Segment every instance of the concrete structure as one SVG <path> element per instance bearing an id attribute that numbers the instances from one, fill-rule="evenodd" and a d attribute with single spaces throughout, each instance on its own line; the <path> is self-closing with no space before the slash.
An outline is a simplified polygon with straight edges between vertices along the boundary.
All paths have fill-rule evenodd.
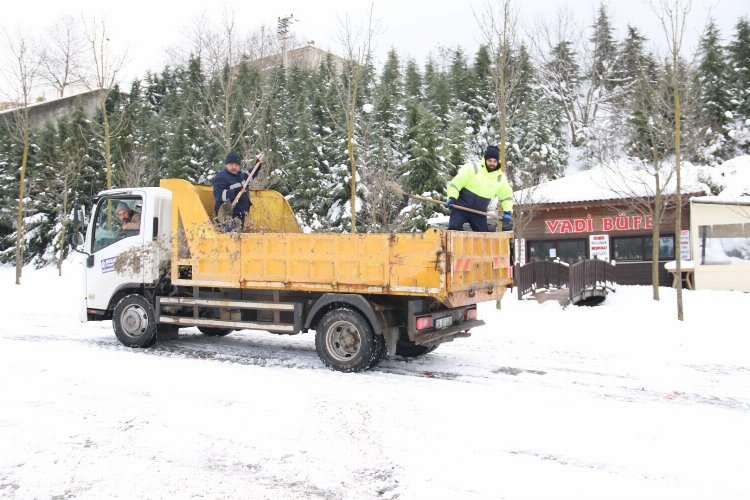
<path id="1" fill-rule="evenodd" d="M 72 113 L 80 103 L 83 107 L 84 113 L 89 117 L 93 116 L 99 103 L 99 99 L 102 91 L 98 90 L 94 90 L 43 102 L 31 104 L 28 108 L 29 114 L 30 125 L 32 129 L 39 129 L 43 127 L 48 123 L 55 124 L 59 119 Z M 12 120 L 12 115 L 16 112 L 17 108 L 0 111 L 0 120 L 8 119 Z"/>
<path id="2" fill-rule="evenodd" d="M 330 55 L 332 59 L 333 65 L 337 73 L 341 73 L 345 63 L 344 59 L 319 48 L 315 47 L 314 42 L 310 41 L 307 45 L 287 51 L 287 61 L 288 67 L 297 67 L 309 71 L 316 70 L 320 65 Z M 249 62 L 257 67 L 263 72 L 282 66 L 283 62 L 283 54 L 279 53 Z"/>

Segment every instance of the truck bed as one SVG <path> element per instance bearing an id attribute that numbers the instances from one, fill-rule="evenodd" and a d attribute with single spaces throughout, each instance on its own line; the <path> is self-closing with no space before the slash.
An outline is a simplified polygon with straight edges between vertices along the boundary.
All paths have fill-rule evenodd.
<path id="1" fill-rule="evenodd" d="M 302 233 L 286 200 L 278 192 L 265 190 L 251 191 L 253 205 L 242 233 L 224 233 L 215 228 L 211 186 L 195 185 L 183 180 L 166 179 L 160 185 L 172 191 L 172 250 L 171 275 L 173 284 L 185 286 L 201 286 L 311 292 L 328 292 L 432 297 L 451 308 L 500 298 L 511 281 L 509 257 L 509 234 L 460 232 L 432 229 L 423 233 L 371 234 Z"/>

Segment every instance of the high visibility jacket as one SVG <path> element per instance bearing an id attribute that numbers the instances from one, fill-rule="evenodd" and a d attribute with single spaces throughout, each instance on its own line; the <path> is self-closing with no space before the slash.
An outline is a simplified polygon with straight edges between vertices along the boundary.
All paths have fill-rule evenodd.
<path id="1" fill-rule="evenodd" d="M 456 176 L 448 183 L 447 192 L 448 198 L 454 198 L 458 205 L 486 212 L 492 198 L 498 197 L 503 212 L 513 212 L 513 193 L 506 176 L 499 167 L 491 172 L 487 170 L 484 160 L 474 163 L 469 163 L 462 166 Z"/>

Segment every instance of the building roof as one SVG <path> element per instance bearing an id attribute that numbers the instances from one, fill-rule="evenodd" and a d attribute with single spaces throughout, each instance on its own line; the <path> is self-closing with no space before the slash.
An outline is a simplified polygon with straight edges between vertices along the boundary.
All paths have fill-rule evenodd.
<path id="1" fill-rule="evenodd" d="M 588 170 L 581 171 L 534 187 L 516 191 L 514 195 L 517 204 L 563 204 L 649 197 L 655 196 L 653 169 L 647 165 L 639 165 L 623 160 L 619 160 L 611 164 L 596 166 Z M 686 161 L 681 167 L 681 190 L 683 194 L 709 193 L 710 189 L 706 181 L 711 178 L 709 167 L 694 165 Z M 668 172 L 674 166 L 668 165 L 661 170 L 661 184 L 664 185 L 664 179 L 668 179 L 662 194 L 669 195 L 674 194 L 676 187 L 675 175 Z"/>

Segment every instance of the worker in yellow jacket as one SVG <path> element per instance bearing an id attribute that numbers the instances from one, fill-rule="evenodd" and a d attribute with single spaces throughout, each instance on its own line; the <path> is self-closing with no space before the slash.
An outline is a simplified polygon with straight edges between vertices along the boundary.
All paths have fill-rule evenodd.
<path id="1" fill-rule="evenodd" d="M 484 159 L 478 162 L 466 164 L 460 168 L 458 174 L 448 183 L 447 192 L 448 199 L 446 205 L 451 211 L 448 230 L 462 230 L 464 223 L 468 222 L 472 230 L 478 232 L 489 232 L 486 216 L 475 214 L 454 208 L 460 206 L 486 212 L 492 198 L 497 197 L 503 212 L 502 221 L 502 231 L 512 230 L 511 218 L 513 209 L 513 193 L 506 176 L 500 168 L 499 159 L 499 149 L 495 146 L 488 146 L 484 154 Z"/>

